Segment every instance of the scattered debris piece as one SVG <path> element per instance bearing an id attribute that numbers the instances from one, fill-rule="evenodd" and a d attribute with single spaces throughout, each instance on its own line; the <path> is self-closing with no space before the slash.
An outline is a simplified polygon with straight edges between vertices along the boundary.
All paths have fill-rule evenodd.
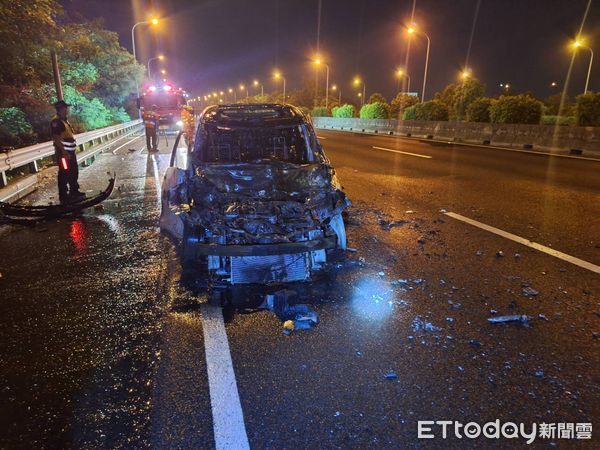
<path id="1" fill-rule="evenodd" d="M 477 251 L 476 251 L 475 255 L 478 256 L 482 256 L 483 254 L 483 252 L 479 250 Z"/>
<path id="2" fill-rule="evenodd" d="M 457 367 L 460 372 L 464 372 L 465 371 L 464 367 L 460 366 Z"/>
<path id="3" fill-rule="evenodd" d="M 538 318 L 544 320 L 548 321 L 547 316 L 546 318 L 545 314 L 541 313 L 539 315 L 538 313 Z"/>
<path id="4" fill-rule="evenodd" d="M 102 204 L 98 204 L 94 206 L 94 210 L 101 211 L 105 210 L 104 209 L 104 205 Z"/>
<path id="5" fill-rule="evenodd" d="M 384 230 L 388 231 L 395 227 L 399 227 L 409 223 L 411 222 L 407 220 L 399 220 L 389 221 L 381 219 L 380 218 L 379 223 L 380 227 Z"/>
<path id="6" fill-rule="evenodd" d="M 356 253 L 357 251 L 357 249 L 349 247 L 347 247 L 346 250 L 347 251 L 351 253 Z"/>
<path id="7" fill-rule="evenodd" d="M 426 243 L 426 240 L 422 237 L 418 239 L 417 242 L 422 245 Z"/>
<path id="8" fill-rule="evenodd" d="M 420 316 L 418 316 L 413 320 L 412 324 L 414 332 L 415 331 L 421 331 L 419 330 L 427 331 L 431 331 L 436 332 L 441 331 L 441 328 L 434 326 L 431 322 L 427 322 L 423 320 Z"/>
<path id="9" fill-rule="evenodd" d="M 424 279 L 419 278 L 414 280 L 413 279 L 412 283 L 419 285 L 423 283 L 424 281 Z"/>
<path id="10" fill-rule="evenodd" d="M 525 286 L 522 290 L 523 295 L 527 297 L 533 297 L 538 295 L 539 293 L 540 292 L 534 289 L 529 286 Z"/>
<path id="11" fill-rule="evenodd" d="M 404 212 L 407 214 L 413 214 L 416 212 L 412 210 L 408 210 Z"/>
<path id="12" fill-rule="evenodd" d="M 469 339 L 469 345 L 470 345 L 477 348 L 481 347 L 481 342 L 475 339 L 471 339 L 470 341 Z"/>
<path id="13" fill-rule="evenodd" d="M 392 370 L 391 370 L 385 374 L 385 378 L 389 380 L 393 380 L 398 378 L 398 375 Z"/>
<path id="14" fill-rule="evenodd" d="M 527 315 L 507 315 L 503 316 L 490 317 L 486 320 L 491 323 L 499 323 L 516 322 L 520 322 L 526 324 L 528 324 L 532 317 Z"/>
<path id="15" fill-rule="evenodd" d="M 133 153 L 134 152 L 137 150 L 134 148 L 128 148 L 128 151 Z"/>
<path id="16" fill-rule="evenodd" d="M 538 377 L 543 377 L 544 375 L 544 374 L 543 370 L 538 368 L 535 372 L 535 376 Z"/>
<path id="17" fill-rule="evenodd" d="M 492 309 L 488 312 L 491 312 L 489 313 L 493 315 L 497 314 L 498 311 L 494 309 Z"/>
<path id="18" fill-rule="evenodd" d="M 505 256 L 503 251 L 497 251 L 496 256 L 499 257 L 503 257 Z"/>
<path id="19" fill-rule="evenodd" d="M 399 279 L 391 282 L 391 284 L 395 286 L 398 285 L 403 285 L 408 284 L 409 281 L 405 279 Z"/>
<path id="20" fill-rule="evenodd" d="M 516 253 L 515 252 L 514 257 L 518 259 L 519 258 L 522 256 L 518 253 Z"/>
<path id="21" fill-rule="evenodd" d="M 380 277 L 384 277 L 385 275 L 386 274 L 382 271 L 378 272 L 378 274 Z"/>
<path id="22" fill-rule="evenodd" d="M 454 318 L 450 317 L 446 317 L 446 321 L 450 323 L 454 322 Z"/>
<path id="23" fill-rule="evenodd" d="M 592 335 L 594 339 L 600 339 L 600 332 L 593 332 Z"/>
<path id="24" fill-rule="evenodd" d="M 439 212 L 444 214 L 448 212 L 447 211 L 446 209 L 440 209 Z"/>

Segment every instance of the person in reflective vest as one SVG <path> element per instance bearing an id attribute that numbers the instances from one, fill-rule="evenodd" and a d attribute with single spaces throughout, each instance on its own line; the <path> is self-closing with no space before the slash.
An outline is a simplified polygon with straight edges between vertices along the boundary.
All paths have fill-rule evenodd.
<path id="1" fill-rule="evenodd" d="M 153 105 L 150 111 L 144 112 L 143 119 L 145 128 L 146 142 L 146 146 L 148 151 L 158 151 L 157 136 L 157 132 L 159 123 L 158 121 L 157 106 Z"/>
<path id="2" fill-rule="evenodd" d="M 77 145 L 73 129 L 67 118 L 69 113 L 69 104 L 62 100 L 54 104 L 56 111 L 56 116 L 51 120 L 50 125 L 52 138 L 55 150 L 55 160 L 59 167 L 58 176 L 58 183 L 59 199 L 61 203 L 66 203 L 80 200 L 85 197 L 84 193 L 79 191 L 78 177 L 79 173 L 76 153 Z"/>

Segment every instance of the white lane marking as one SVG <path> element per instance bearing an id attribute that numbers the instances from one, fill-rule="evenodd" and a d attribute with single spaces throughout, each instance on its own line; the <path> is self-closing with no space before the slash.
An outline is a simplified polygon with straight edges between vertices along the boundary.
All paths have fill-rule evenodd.
<path id="1" fill-rule="evenodd" d="M 128 141 L 124 144 L 123 144 L 112 151 L 113 154 L 116 154 L 117 151 L 134 141 L 140 138 L 142 136 L 138 136 Z"/>
<path id="2" fill-rule="evenodd" d="M 413 156 L 422 158 L 431 159 L 432 159 L 432 156 L 407 152 L 402 151 L 393 149 L 386 148 L 374 146 L 371 148 L 375 149 L 385 151 Z"/>
<path id="3" fill-rule="evenodd" d="M 240 401 L 226 333 L 221 308 L 208 305 L 202 305 L 201 309 L 209 387 L 212 411 L 215 446 L 217 450 L 241 449 L 250 449 Z"/>
<path id="4" fill-rule="evenodd" d="M 465 146 L 476 147 L 485 149 L 486 148 L 495 149 L 514 152 L 521 153 L 525 153 L 543 156 L 554 157 L 558 157 L 572 159 L 584 160 L 600 162 L 600 159 L 596 158 L 591 158 L 587 157 L 557 154 L 528 150 L 520 149 L 516 149 L 512 148 L 487 145 L 474 144 L 461 142 L 446 142 L 449 144 L 456 146 Z"/>
<path id="5" fill-rule="evenodd" d="M 513 241 L 532 248 L 550 255 L 593 272 L 600 274 L 600 266 L 594 264 L 553 249 L 513 234 L 485 224 L 453 212 L 447 212 L 444 214 L 453 218 L 490 232 Z"/>

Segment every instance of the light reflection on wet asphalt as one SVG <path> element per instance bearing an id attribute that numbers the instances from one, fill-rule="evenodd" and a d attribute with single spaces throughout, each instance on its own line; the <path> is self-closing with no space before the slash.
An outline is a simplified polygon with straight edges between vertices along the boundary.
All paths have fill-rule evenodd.
<path id="1" fill-rule="evenodd" d="M 390 179 L 357 172 L 350 158 L 334 147 L 328 153 L 354 205 L 348 220 L 349 245 L 358 249 L 329 273 L 310 284 L 293 285 L 298 303 L 308 303 L 319 313 L 321 321 L 314 330 L 283 337 L 280 320 L 268 311 L 254 313 L 264 297 L 243 287 L 229 291 L 237 307 L 225 309 L 227 329 L 248 436 L 253 448 L 308 447 L 317 443 L 330 448 L 354 447 L 395 448 L 406 442 L 414 444 L 415 420 L 516 418 L 520 421 L 586 421 L 597 415 L 598 393 L 592 388 L 599 366 L 590 324 L 597 284 L 576 270 L 561 271 L 561 263 L 484 234 L 449 223 L 428 204 L 407 204 L 400 193 L 377 194 Z M 31 228 L 17 228 L 0 237 L 0 293 L 0 369 L 2 410 L 0 446 L 116 448 L 212 448 L 212 428 L 199 304 L 207 299 L 205 283 L 197 272 L 182 273 L 172 242 L 158 233 L 158 189 L 168 158 L 165 149 L 155 159 L 139 152 L 103 156 L 81 175 L 84 188 L 104 189 L 108 172 L 117 168 L 118 188 L 101 210 Z M 493 308 L 502 313 L 544 313 L 550 321 L 537 320 L 530 326 L 490 326 L 485 320 Z M 537 299 L 524 299 L 520 294 L 523 283 L 532 284 L 543 293 Z M 406 225 L 386 231 L 378 224 L 382 220 L 407 219 Z M 416 318 L 432 323 L 437 332 L 415 329 Z M 493 256 L 500 245 L 509 256 L 521 252 L 521 260 Z M 399 375 L 397 381 L 384 378 L 391 369 Z M 413 208 L 418 214 L 403 214 Z"/>

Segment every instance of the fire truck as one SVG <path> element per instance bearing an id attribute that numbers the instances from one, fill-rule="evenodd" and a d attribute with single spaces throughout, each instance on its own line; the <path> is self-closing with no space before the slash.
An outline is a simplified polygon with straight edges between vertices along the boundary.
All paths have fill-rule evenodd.
<path id="1" fill-rule="evenodd" d="M 169 130 L 176 130 L 182 126 L 182 121 L 181 116 L 182 110 L 186 104 L 185 93 L 182 88 L 178 87 L 167 81 L 162 82 L 145 86 L 138 101 L 138 107 L 142 112 L 149 111 L 153 106 L 157 106 L 155 112 L 159 118 L 159 126 L 163 127 Z"/>

